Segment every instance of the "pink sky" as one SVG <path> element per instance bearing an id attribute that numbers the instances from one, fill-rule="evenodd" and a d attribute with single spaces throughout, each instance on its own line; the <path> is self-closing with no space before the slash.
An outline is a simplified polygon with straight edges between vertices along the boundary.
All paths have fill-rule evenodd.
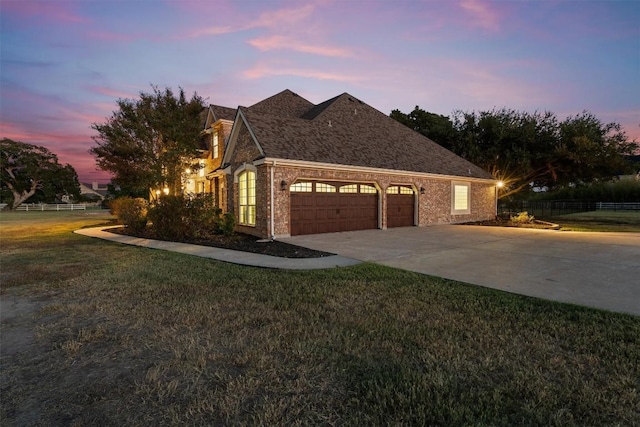
<path id="1" fill-rule="evenodd" d="M 603 121 L 621 123 L 630 139 L 640 139 L 640 3 L 635 1 L 555 1 L 521 2 L 468 0 L 456 1 L 408 1 L 388 2 L 371 0 L 253 1 L 158 0 L 136 1 L 112 0 L 3 0 L 0 4 L 0 136 L 45 146 L 78 171 L 81 182 L 108 182 L 109 174 L 97 170 L 88 150 L 93 146 L 91 123 L 104 121 L 116 107 L 117 98 L 137 98 L 139 91 L 150 91 L 150 84 L 197 93 L 211 103 L 228 106 L 249 105 L 287 88 L 316 103 L 347 91 L 388 115 L 393 108 L 408 112 L 417 105 L 430 112 L 447 115 L 456 110 L 485 110 L 503 107 L 525 111 L 549 110 L 562 119 L 588 109 Z"/>

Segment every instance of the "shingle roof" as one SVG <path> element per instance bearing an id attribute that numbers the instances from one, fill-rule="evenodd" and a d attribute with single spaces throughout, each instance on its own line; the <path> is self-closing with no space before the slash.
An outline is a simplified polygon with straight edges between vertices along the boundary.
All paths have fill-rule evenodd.
<path id="1" fill-rule="evenodd" d="M 234 121 L 236 113 L 236 109 L 212 104 L 209 107 L 210 111 L 212 112 L 214 117 L 214 121 L 221 120 L 225 120 Z"/>
<path id="2" fill-rule="evenodd" d="M 314 106 L 314 104 L 290 90 L 287 89 L 247 108 L 255 113 L 272 114 L 285 117 L 298 118 Z"/>
<path id="3" fill-rule="evenodd" d="M 487 179 L 492 179 L 491 175 L 487 172 L 361 101 L 346 93 L 317 105 L 311 104 L 305 111 L 294 116 L 293 111 L 300 111 L 304 102 L 298 101 L 288 108 L 282 105 L 284 99 L 293 99 L 289 90 L 277 95 L 279 108 L 271 110 L 267 109 L 269 98 L 249 108 L 240 107 L 266 156 L 274 158 L 417 172 Z"/>

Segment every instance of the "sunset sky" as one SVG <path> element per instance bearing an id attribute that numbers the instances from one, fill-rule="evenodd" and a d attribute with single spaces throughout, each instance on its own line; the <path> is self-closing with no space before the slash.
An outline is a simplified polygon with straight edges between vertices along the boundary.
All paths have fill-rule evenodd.
<path id="1" fill-rule="evenodd" d="M 434 0 L 430 1 L 326 0 L 295 1 L 189 0 L 1 0 L 0 5 L 0 136 L 47 147 L 76 169 L 81 182 L 108 182 L 109 174 L 96 170 L 94 158 L 87 152 L 93 145 L 91 123 L 102 122 L 117 108 L 117 98 L 137 98 L 140 91 L 151 92 L 151 84 L 198 93 L 206 102 L 230 107 L 247 106 L 288 88 L 316 104 L 346 91 L 387 115 L 395 108 L 407 113 L 417 105 L 428 111 L 449 116 L 453 110 L 476 111 L 503 107 L 524 111 L 548 110 L 554 112 L 560 120 L 588 109 L 604 122 L 620 122 L 630 138 L 640 141 L 640 1 L 532 1 Z"/>

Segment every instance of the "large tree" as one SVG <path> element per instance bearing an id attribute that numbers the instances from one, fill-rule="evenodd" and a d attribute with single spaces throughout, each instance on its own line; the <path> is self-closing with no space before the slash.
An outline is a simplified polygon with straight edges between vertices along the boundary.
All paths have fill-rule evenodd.
<path id="1" fill-rule="evenodd" d="M 198 143 L 202 126 L 200 116 L 204 106 L 204 100 L 195 93 L 188 101 L 182 88 L 176 97 L 170 87 L 162 91 L 152 85 L 152 93 L 141 92 L 139 100 L 121 99 L 117 100 L 118 110 L 103 123 L 93 123 L 91 127 L 99 133 L 92 138 L 98 144 L 89 151 L 96 157 L 97 164 L 101 169 L 112 172 L 114 183 L 136 195 L 147 194 L 150 189 L 168 187 L 173 194 L 180 188 L 182 174 L 198 154 Z"/>
<path id="2" fill-rule="evenodd" d="M 13 210 L 25 201 L 38 197 L 40 201 L 61 201 L 63 196 L 67 195 L 79 198 L 80 188 L 76 172 L 71 165 L 61 165 L 56 155 L 44 147 L 38 146 L 5 138 L 0 141 L 0 170 L 2 181 L 2 189 L 4 194 L 8 194 L 8 203 L 4 209 Z"/>
<path id="3" fill-rule="evenodd" d="M 450 150 L 453 149 L 457 134 L 452 122 L 449 117 L 425 111 L 417 105 L 410 113 L 406 114 L 396 109 L 391 112 L 390 117 L 409 127 Z"/>
<path id="4" fill-rule="evenodd" d="M 605 124 L 588 112 L 568 118 L 560 123 L 552 112 L 529 113 L 506 109 L 477 112 L 454 111 L 452 121 L 447 117 L 426 112 L 416 107 L 412 113 L 404 114 L 397 110 L 391 112 L 392 117 L 483 168 L 505 182 L 506 187 L 501 193 L 502 198 L 530 188 L 531 184 L 542 187 L 553 188 L 571 184 L 583 184 L 609 178 L 624 173 L 629 166 L 627 159 L 639 146 L 634 142 L 630 142 L 618 123 Z"/>
<path id="5" fill-rule="evenodd" d="M 587 111 L 559 122 L 554 114 L 549 112 L 529 113 L 503 109 L 474 113 L 454 112 L 454 125 L 458 133 L 454 151 L 492 173 L 507 184 L 503 196 L 514 194 L 534 186 L 551 189 L 569 185 L 587 184 L 626 173 L 630 166 L 626 156 L 633 154 L 637 147 L 636 142 L 630 142 L 618 123 L 605 124 Z"/>

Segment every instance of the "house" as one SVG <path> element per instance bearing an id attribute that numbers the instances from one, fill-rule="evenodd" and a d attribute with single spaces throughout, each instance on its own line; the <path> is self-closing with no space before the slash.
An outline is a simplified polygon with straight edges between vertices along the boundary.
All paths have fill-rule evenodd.
<path id="1" fill-rule="evenodd" d="M 81 195 L 88 199 L 92 199 L 96 201 L 104 200 L 105 197 L 108 193 L 108 189 L 106 185 L 101 185 L 95 181 L 90 184 L 88 183 L 80 183 L 80 191 Z"/>
<path id="2" fill-rule="evenodd" d="M 496 215 L 496 179 L 487 172 L 394 120 L 348 93 L 342 94 L 316 105 L 289 90 L 285 90 L 252 106 L 233 109 L 216 106 L 209 106 L 204 132 L 207 136 L 206 165 L 199 177 L 191 176 L 203 191 L 214 193 L 220 208 L 237 216 L 237 231 L 265 238 L 277 238 L 295 235 L 408 226 L 423 226 L 491 219 Z"/>

